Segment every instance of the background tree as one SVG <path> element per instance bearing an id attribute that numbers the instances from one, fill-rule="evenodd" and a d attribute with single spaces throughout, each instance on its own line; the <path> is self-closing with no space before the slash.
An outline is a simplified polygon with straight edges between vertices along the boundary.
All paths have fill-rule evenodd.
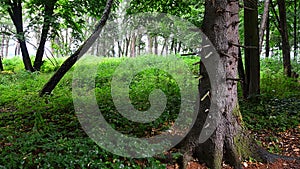
<path id="1" fill-rule="evenodd" d="M 16 29 L 17 37 L 18 42 L 19 42 L 22 53 L 23 62 L 26 70 L 33 72 L 34 70 L 29 55 L 27 47 L 26 42 L 25 34 L 23 26 L 23 13 L 22 0 L 2 0 L 0 1 L 2 8 L 3 8 L 7 11 L 10 17 L 11 18 Z"/>
<path id="2" fill-rule="evenodd" d="M 264 8 L 263 13 L 261 19 L 260 27 L 259 32 L 259 55 L 260 55 L 262 50 L 264 38 L 264 33 L 267 27 L 267 25 L 269 14 L 269 10 L 270 0 L 265 0 L 264 4 Z"/>
<path id="3" fill-rule="evenodd" d="M 280 32 L 282 40 L 283 61 L 284 73 L 289 77 L 291 77 L 291 69 L 290 52 L 290 48 L 288 35 L 287 24 L 286 11 L 285 0 L 277 0 L 277 2 L 279 10 L 280 22 L 279 21 Z"/>
<path id="4" fill-rule="evenodd" d="M 43 23 L 41 35 L 39 45 L 37 50 L 35 59 L 34 64 L 34 68 L 39 71 L 41 67 L 43 62 L 42 61 L 45 49 L 45 46 L 51 25 L 53 22 L 53 17 L 54 13 L 55 5 L 58 0 L 50 0 L 46 1 L 32 0 L 31 2 L 30 9 L 43 9 Z"/>
<path id="5" fill-rule="evenodd" d="M 298 47 L 297 34 L 298 36 L 297 31 L 298 31 L 297 26 L 298 25 L 297 22 L 297 18 L 299 15 L 298 16 L 297 4 L 297 0 L 294 0 L 294 21 L 293 25 L 294 29 L 294 37 L 293 35 L 294 39 L 294 60 L 297 61 Z"/>
<path id="6" fill-rule="evenodd" d="M 180 17 L 189 21 L 195 25 L 199 27 L 201 26 L 202 19 L 201 19 L 204 13 L 203 2 L 193 0 L 189 1 L 177 1 L 179 0 L 171 1 L 154 1 L 146 0 L 144 1 L 130 1 L 130 4 L 127 10 L 127 14 L 134 14 L 142 12 L 153 12 L 166 13 L 175 16 Z M 173 53 L 185 52 L 189 50 L 182 46 L 182 42 L 178 41 L 177 39 L 173 38 L 171 34 L 169 33 L 168 26 L 166 26 L 166 29 L 160 30 L 159 33 L 149 33 L 148 42 L 147 41 L 148 47 L 148 51 L 151 53 L 158 53 L 157 48 L 158 45 L 162 45 L 164 50 L 166 54 Z M 159 39 L 163 39 L 162 44 L 159 44 Z"/>
<path id="7" fill-rule="evenodd" d="M 246 76 L 245 81 L 244 80 L 246 89 L 242 91 L 246 91 L 248 92 L 243 94 L 246 98 L 258 95 L 260 92 L 260 68 L 259 45 L 258 20 L 258 7 L 257 5 L 258 1 L 249 1 L 248 0 L 244 1 L 244 3 L 245 8 L 244 9 L 244 33 L 245 55 L 245 72 Z"/>

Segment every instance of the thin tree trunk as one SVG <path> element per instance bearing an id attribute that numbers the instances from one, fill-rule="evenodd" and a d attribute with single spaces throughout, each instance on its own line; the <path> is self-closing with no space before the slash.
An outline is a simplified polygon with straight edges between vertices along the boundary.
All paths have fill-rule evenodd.
<path id="1" fill-rule="evenodd" d="M 268 58 L 270 55 L 270 17 L 268 13 L 267 21 L 266 34 L 266 46 L 265 50 L 266 52 L 266 56 L 264 57 Z"/>
<path id="2" fill-rule="evenodd" d="M 164 52 L 167 45 L 167 38 L 164 38 L 164 41 L 163 46 L 161 52 L 160 56 L 161 55 L 163 55 L 163 51 Z M 167 54 L 166 53 L 166 55 L 167 55 Z"/>
<path id="3" fill-rule="evenodd" d="M 0 57 L 3 57 L 4 55 L 5 41 L 5 35 L 3 32 L 1 42 L 1 46 Z"/>
<path id="4" fill-rule="evenodd" d="M 244 10 L 244 33 L 245 47 L 246 45 L 245 52 L 245 57 L 246 83 L 248 86 L 248 97 L 251 97 L 259 95 L 260 91 L 260 65 L 259 48 L 258 50 L 259 45 L 258 24 L 258 13 L 257 9 L 258 9 L 257 5 L 258 1 L 256 0 L 254 1 L 245 1 L 244 4 L 246 8 Z M 251 10 L 248 9 L 250 8 Z"/>
<path id="5" fill-rule="evenodd" d="M 182 44 L 181 40 L 178 44 L 177 53 L 180 53 L 182 45 Z"/>
<path id="6" fill-rule="evenodd" d="M 140 32 L 139 31 L 138 29 L 138 35 L 137 36 L 138 40 L 137 44 L 138 50 L 137 49 L 138 53 L 137 55 L 140 56 L 141 54 L 141 48 L 142 36 Z"/>
<path id="7" fill-rule="evenodd" d="M 174 38 L 173 40 L 174 40 L 173 46 L 174 54 L 177 54 L 177 39 Z"/>
<path id="8" fill-rule="evenodd" d="M 156 35 L 154 38 L 154 54 L 157 55 L 158 55 L 158 38 Z"/>
<path id="9" fill-rule="evenodd" d="M 114 46 L 113 46 L 111 50 L 112 54 L 112 57 L 115 57 L 116 52 Z"/>
<path id="10" fill-rule="evenodd" d="M 298 51 L 297 36 L 297 29 L 298 31 L 297 26 L 297 0 L 294 0 L 294 25 L 293 23 L 294 27 L 294 60 L 297 61 L 297 56 L 298 52 L 297 49 Z"/>
<path id="11" fill-rule="evenodd" d="M 266 28 L 267 22 L 269 11 L 270 0 L 265 0 L 264 6 L 264 10 L 261 21 L 260 25 L 259 34 L 259 56 L 261 52 L 262 51 L 262 47 L 264 38 L 264 33 Z"/>
<path id="12" fill-rule="evenodd" d="M 153 39 L 149 34 L 148 37 L 148 54 L 153 54 Z"/>
<path id="13" fill-rule="evenodd" d="M 124 53 L 121 46 L 120 41 L 118 41 L 118 49 L 119 57 L 121 57 L 125 54 Z"/>
<path id="14" fill-rule="evenodd" d="M 2 59 L 4 58 L 4 53 L 5 43 L 4 45 L 5 41 L 5 36 L 3 33 L 2 38 L 2 40 L 1 44 L 2 42 L 1 46 L 0 61 L 0 71 L 3 71 L 4 70 L 3 67 Z"/>
<path id="15" fill-rule="evenodd" d="M 51 23 L 51 19 L 53 15 L 54 11 L 54 6 L 56 2 L 56 0 L 54 1 L 49 1 L 46 3 L 45 4 L 45 11 L 43 25 L 41 37 L 39 45 L 37 50 L 36 57 L 34 62 L 34 66 L 35 70 L 39 71 L 43 63 L 42 61 L 45 50 L 45 42 L 46 44 L 48 34 L 50 29 Z"/>
<path id="16" fill-rule="evenodd" d="M 249 87 L 248 89 L 249 85 L 247 83 L 245 75 L 245 72 L 243 62 L 241 50 L 240 46 L 239 48 L 238 55 L 238 71 L 239 77 L 241 80 L 241 85 L 243 96 L 244 99 L 248 99 L 247 98 L 249 94 L 248 95 Z"/>
<path id="17" fill-rule="evenodd" d="M 2 60 L 3 58 L 4 57 L 0 56 L 0 71 L 4 71 Z"/>
<path id="18" fill-rule="evenodd" d="M 16 42 L 15 49 L 15 56 L 21 55 L 20 54 L 20 43 L 18 42 Z"/>
<path id="19" fill-rule="evenodd" d="M 128 38 L 126 36 L 125 43 L 126 46 L 125 47 L 125 56 L 128 57 L 129 49 L 130 44 L 131 40 L 130 34 Z"/>
<path id="20" fill-rule="evenodd" d="M 135 57 L 136 55 L 136 36 L 134 32 L 132 35 L 131 46 L 130 55 L 131 57 Z"/>
<path id="21" fill-rule="evenodd" d="M 169 41 L 168 43 L 169 39 L 168 37 L 166 40 L 166 45 L 165 49 L 166 57 L 169 53 Z"/>
<path id="22" fill-rule="evenodd" d="M 287 26 L 286 11 L 285 0 L 277 0 L 278 7 L 279 9 L 280 25 L 282 41 L 283 60 L 283 62 L 284 72 L 286 76 L 291 77 L 291 73 L 290 48 L 288 34 Z"/>
<path id="23" fill-rule="evenodd" d="M 77 51 L 68 58 L 57 71 L 51 78 L 44 86 L 40 93 L 40 97 L 46 94 L 50 94 L 62 78 L 71 68 L 76 62 L 78 60 L 86 53 L 99 36 L 109 16 L 114 0 L 108 0 L 103 14 L 99 22 L 96 26 L 95 30 L 91 36 L 84 42 L 84 44 L 79 47 Z"/>
<path id="24" fill-rule="evenodd" d="M 6 42 L 6 46 L 5 53 L 4 57 L 7 58 L 8 56 L 9 49 L 10 37 L 7 37 Z"/>
<path id="25" fill-rule="evenodd" d="M 8 12 L 16 28 L 17 34 L 18 34 L 17 39 L 20 44 L 20 46 L 22 54 L 23 62 L 26 70 L 33 72 L 34 70 L 31 62 L 26 44 L 25 36 L 24 34 L 23 27 L 22 8 L 22 2 L 21 0 L 17 0 L 12 2 L 11 1 L 7 2 L 9 3 Z"/>
<path id="26" fill-rule="evenodd" d="M 172 39 L 170 51 L 172 51 L 169 53 L 172 53 L 174 49 L 175 43 L 175 39 L 173 37 Z"/>

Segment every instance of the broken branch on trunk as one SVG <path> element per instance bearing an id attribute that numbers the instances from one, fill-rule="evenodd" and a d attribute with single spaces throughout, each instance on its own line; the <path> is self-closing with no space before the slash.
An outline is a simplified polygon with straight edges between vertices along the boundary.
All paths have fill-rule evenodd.
<path id="1" fill-rule="evenodd" d="M 227 81 L 235 81 L 242 82 L 243 80 L 242 79 L 234 78 L 226 78 Z"/>
<path id="2" fill-rule="evenodd" d="M 230 42 L 229 41 L 229 45 L 232 46 L 241 47 L 247 49 L 257 49 L 257 46 L 245 46 L 243 45 Z"/>

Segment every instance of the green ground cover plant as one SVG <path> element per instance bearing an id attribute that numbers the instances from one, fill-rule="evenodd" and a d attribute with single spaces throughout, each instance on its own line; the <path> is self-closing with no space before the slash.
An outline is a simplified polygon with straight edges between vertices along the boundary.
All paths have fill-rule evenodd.
<path id="1" fill-rule="evenodd" d="M 166 164 L 156 158 L 138 159 L 130 159 L 111 154 L 98 146 L 85 134 L 74 112 L 72 96 L 72 85 L 73 71 L 69 72 L 59 84 L 51 95 L 40 98 L 37 93 L 51 76 L 56 68 L 47 63 L 40 72 L 32 73 L 23 71 L 22 63 L 19 58 L 4 60 L 5 72 L 0 73 L 0 168 L 117 168 L 166 168 Z M 111 80 L 115 70 L 124 59 L 106 58 L 98 67 L 95 87 L 97 100 L 100 109 L 108 122 L 117 130 L 126 134 L 138 137 L 149 137 L 167 129 L 177 117 L 180 100 L 180 92 L 173 78 L 165 72 L 155 69 L 150 69 L 142 72 L 135 76 L 130 86 L 130 96 L 135 108 L 146 111 L 149 107 L 148 95 L 155 88 L 161 88 L 167 95 L 168 103 L 165 111 L 159 119 L 150 124 L 135 124 L 119 115 L 114 105 L 110 93 Z M 281 68 L 281 62 L 275 59 L 261 60 L 262 69 L 261 74 L 261 95 L 258 100 L 246 101 L 240 98 L 240 104 L 244 122 L 248 128 L 255 132 L 263 130 L 274 130 L 283 131 L 287 129 L 297 127 L 300 123 L 300 85 L 297 80 L 284 77 Z M 198 73 L 198 67 L 192 64 L 198 61 L 198 57 L 184 57 L 183 59 L 189 66 L 196 77 Z M 300 70 L 300 65 L 294 64 L 294 70 Z M 173 158 L 178 159 L 178 153 L 173 153 Z"/>

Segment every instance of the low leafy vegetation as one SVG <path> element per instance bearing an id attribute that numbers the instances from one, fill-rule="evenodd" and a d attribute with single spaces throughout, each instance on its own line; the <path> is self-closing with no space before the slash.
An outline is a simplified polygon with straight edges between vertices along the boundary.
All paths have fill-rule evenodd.
<path id="1" fill-rule="evenodd" d="M 72 97 L 72 85 L 73 71 L 68 73 L 54 91 L 51 96 L 39 97 L 38 92 L 53 73 L 56 67 L 51 67 L 48 63 L 43 67 L 41 72 L 35 73 L 22 72 L 22 65 L 20 59 L 14 58 L 10 60 L 3 60 L 6 71 L 0 74 L 0 93 L 1 97 L 0 104 L 0 168 L 120 168 L 166 168 L 164 164 L 155 158 L 139 159 L 132 159 L 120 157 L 112 154 L 102 149 L 91 140 L 81 128 L 74 111 Z M 123 59 L 105 59 L 98 67 L 95 88 L 97 101 L 102 112 L 108 122 L 116 129 L 126 134 L 141 137 L 146 137 L 158 134 L 169 127 L 177 116 L 180 100 L 179 90 L 171 76 L 165 72 L 154 69 L 149 69 L 136 75 L 130 85 L 130 97 L 136 109 L 147 110 L 150 105 L 148 99 L 149 93 L 156 88 L 161 88 L 167 95 L 168 103 L 165 111 L 158 120 L 148 124 L 134 124 L 119 115 L 114 105 L 110 94 L 112 75 Z M 269 129 L 283 131 L 287 129 L 296 127 L 300 122 L 300 86 L 297 80 L 283 77 L 281 68 L 277 67 L 279 61 L 270 59 L 271 60 L 262 60 L 262 73 L 261 88 L 262 94 L 258 100 L 252 101 L 240 101 L 241 109 L 246 126 L 253 131 L 257 131 Z M 183 60 L 189 65 L 193 73 L 197 76 L 198 68 L 192 64 L 198 61 L 198 57 L 188 57 Z M 295 70 L 299 70 L 299 66 L 295 65 Z M 179 154 L 173 154 L 174 160 Z"/>

